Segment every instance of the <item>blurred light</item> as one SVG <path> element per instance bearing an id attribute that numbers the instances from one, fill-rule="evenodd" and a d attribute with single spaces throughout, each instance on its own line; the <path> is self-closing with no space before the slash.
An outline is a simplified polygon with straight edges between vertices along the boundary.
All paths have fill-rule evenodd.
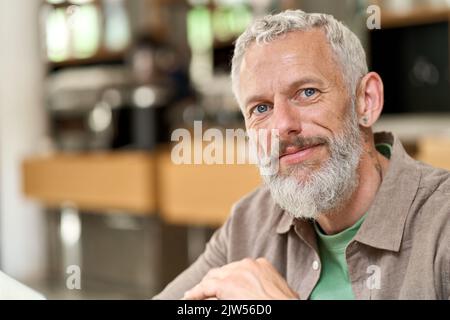
<path id="1" fill-rule="evenodd" d="M 209 50 L 212 46 L 213 42 L 213 38 L 211 22 L 211 14 L 208 8 L 204 6 L 197 6 L 192 9 L 188 12 L 187 23 L 188 42 L 193 51 L 205 51 Z"/>
<path id="2" fill-rule="evenodd" d="M 93 0 L 69 0 L 70 3 L 78 5 L 81 5 L 93 2 Z"/>
<path id="3" fill-rule="evenodd" d="M 101 28 L 101 19 L 99 10 L 97 6 L 84 1 L 83 5 L 75 4 L 70 5 L 65 8 L 50 8 L 47 16 L 46 29 L 47 55 L 50 61 L 57 62 L 66 60 L 72 57 L 79 58 L 87 58 L 94 55 L 97 51 L 99 47 Z"/>
<path id="4" fill-rule="evenodd" d="M 124 7 L 123 0 L 103 0 L 106 19 L 105 36 L 105 45 L 109 50 L 114 51 L 120 51 L 124 49 L 129 45 L 131 37 L 131 33 L 128 18 L 126 11 Z"/>
<path id="5" fill-rule="evenodd" d="M 106 89 L 102 96 L 102 100 L 109 104 L 110 107 L 114 109 L 122 105 L 122 96 L 119 90 L 115 89 Z"/>
<path id="6" fill-rule="evenodd" d="M 46 24 L 46 39 L 48 56 L 50 60 L 55 62 L 64 60 L 69 57 L 68 43 L 69 39 L 69 33 L 66 24 L 66 13 L 64 9 L 60 8 L 49 12 Z"/>
<path id="7" fill-rule="evenodd" d="M 79 216 L 78 210 L 74 206 L 70 205 L 64 205 L 61 211 L 60 234 L 64 245 L 69 246 L 75 245 L 79 241 L 81 234 L 81 222 Z"/>
<path id="8" fill-rule="evenodd" d="M 231 6 L 244 4 L 248 1 L 246 0 L 214 0 L 213 2 L 217 5 Z"/>
<path id="9" fill-rule="evenodd" d="M 212 22 L 214 33 L 214 37 L 222 41 L 226 41 L 232 38 L 233 34 L 229 23 L 230 21 L 230 9 L 226 7 L 220 7 L 213 11 L 212 16 Z"/>
<path id="10" fill-rule="evenodd" d="M 236 36 L 240 35 L 248 26 L 251 22 L 253 18 L 253 15 L 251 11 L 247 6 L 243 5 L 238 5 L 233 7 L 232 12 L 230 26 L 235 35 Z"/>
<path id="11" fill-rule="evenodd" d="M 73 21 L 71 25 L 73 32 L 73 39 L 74 57 L 79 58 L 86 58 L 95 54 L 98 49 L 100 42 L 100 27 L 101 21 L 99 9 L 94 5 L 84 5 L 79 7 L 73 14 L 71 18 Z"/>
<path id="12" fill-rule="evenodd" d="M 151 106 L 155 103 L 156 99 L 156 95 L 154 90 L 148 87 L 143 86 L 136 89 L 133 94 L 133 101 L 136 106 L 140 108 L 146 108 Z"/>
<path id="13" fill-rule="evenodd" d="M 110 107 L 107 103 L 102 101 L 97 104 L 91 112 L 88 120 L 88 124 L 91 130 L 95 132 L 101 132 L 106 130 L 110 125 L 112 121 L 112 112 Z"/>
<path id="14" fill-rule="evenodd" d="M 250 11 L 247 6 L 243 5 L 234 5 L 232 6 L 226 6 L 218 7 L 213 13 L 213 18 L 212 18 L 214 33 L 214 37 L 222 41 L 234 40 L 238 35 L 242 33 L 252 20 L 252 15 Z"/>

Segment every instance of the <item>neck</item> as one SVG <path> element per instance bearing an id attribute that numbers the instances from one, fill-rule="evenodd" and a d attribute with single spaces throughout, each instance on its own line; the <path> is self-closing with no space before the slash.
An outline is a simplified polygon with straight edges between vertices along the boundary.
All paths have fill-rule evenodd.
<path id="1" fill-rule="evenodd" d="M 325 214 L 321 214 L 317 219 L 317 221 L 324 232 L 330 235 L 338 233 L 354 225 L 367 211 L 374 200 L 389 165 L 389 160 L 379 153 L 376 149 L 372 138 L 364 141 L 364 151 L 361 157 L 360 163 L 358 167 L 359 179 L 358 186 L 349 199 L 336 211 Z"/>

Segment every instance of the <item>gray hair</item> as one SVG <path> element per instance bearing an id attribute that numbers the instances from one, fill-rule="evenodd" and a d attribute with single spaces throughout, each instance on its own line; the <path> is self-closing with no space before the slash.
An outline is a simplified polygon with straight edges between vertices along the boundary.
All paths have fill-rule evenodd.
<path id="1" fill-rule="evenodd" d="M 266 44 L 280 36 L 289 32 L 296 31 L 306 31 L 316 28 L 322 28 L 332 49 L 333 54 L 343 73 L 344 80 L 350 95 L 354 96 L 360 80 L 368 71 L 365 52 L 360 41 L 356 35 L 340 22 L 330 15 L 317 13 L 306 13 L 301 10 L 287 10 L 275 15 L 268 15 L 260 19 L 255 20 L 237 40 L 235 45 L 234 54 L 232 60 L 232 69 L 231 73 L 233 92 L 239 104 L 241 103 L 239 97 L 239 74 L 242 60 L 247 48 L 253 43 L 262 44 Z"/>

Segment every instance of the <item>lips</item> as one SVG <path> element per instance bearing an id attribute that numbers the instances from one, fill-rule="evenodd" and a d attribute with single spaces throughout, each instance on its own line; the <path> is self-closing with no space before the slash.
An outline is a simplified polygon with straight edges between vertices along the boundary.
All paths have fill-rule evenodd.
<path id="1" fill-rule="evenodd" d="M 307 159 L 317 148 L 323 145 L 321 144 L 315 144 L 313 145 L 305 146 L 301 147 L 291 146 L 287 147 L 285 151 L 280 157 L 280 161 L 286 164 L 293 164 L 301 162 Z"/>
<path id="2" fill-rule="evenodd" d="M 320 144 L 313 144 L 315 145 L 310 145 L 301 147 L 291 146 L 287 147 L 285 152 L 281 154 L 280 158 L 287 155 L 294 154 L 300 151 L 301 151 L 318 146 Z"/>

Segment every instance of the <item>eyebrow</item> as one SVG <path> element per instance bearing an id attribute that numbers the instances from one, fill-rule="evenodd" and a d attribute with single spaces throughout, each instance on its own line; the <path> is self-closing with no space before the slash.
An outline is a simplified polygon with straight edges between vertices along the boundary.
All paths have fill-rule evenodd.
<path id="1" fill-rule="evenodd" d="M 316 85 L 319 87 L 324 87 L 325 83 L 320 79 L 315 77 L 310 77 L 308 76 L 294 81 L 287 86 L 287 90 L 289 91 L 295 88 L 303 86 L 306 84 Z M 261 101 L 267 100 L 266 99 L 265 95 L 260 95 L 256 94 L 258 95 L 253 95 L 246 99 L 244 103 L 244 106 L 246 110 L 247 110 L 252 102 Z"/>

